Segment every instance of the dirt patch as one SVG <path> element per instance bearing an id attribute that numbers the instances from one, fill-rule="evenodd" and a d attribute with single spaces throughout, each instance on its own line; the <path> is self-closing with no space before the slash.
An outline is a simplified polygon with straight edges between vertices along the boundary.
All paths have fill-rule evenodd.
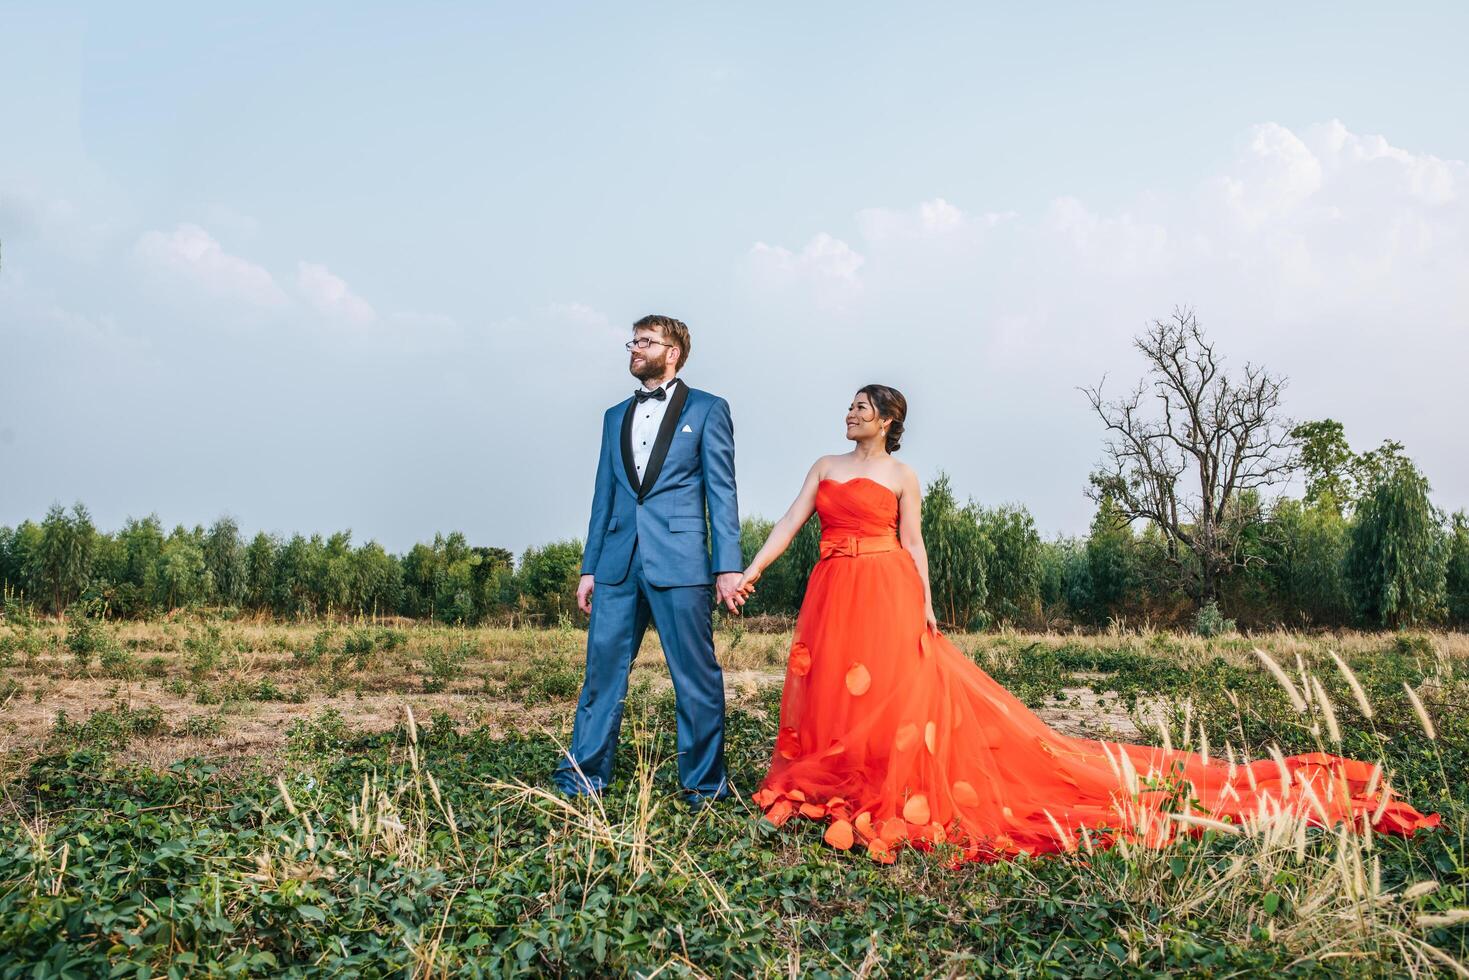
<path id="1" fill-rule="evenodd" d="M 1097 692 L 1088 687 L 1065 687 L 1061 692 L 1065 701 L 1041 706 L 1036 712 L 1048 725 L 1068 735 L 1084 738 L 1129 741 L 1136 741 L 1142 735 L 1126 707 L 1114 692 Z"/>
<path id="2" fill-rule="evenodd" d="M 98 680 L 73 680 L 51 687 L 41 701 L 14 698 L 0 709 L 0 754 L 26 756 L 43 750 L 62 711 L 71 723 L 80 723 L 96 711 L 121 705 L 133 711 L 158 707 L 171 734 L 134 739 L 118 757 L 161 767 L 188 756 L 268 759 L 282 754 L 291 724 L 334 708 L 350 729 L 367 732 L 387 731 L 403 723 L 405 705 L 411 706 L 418 721 L 426 725 L 434 713 L 443 712 L 459 727 L 483 727 L 497 737 L 513 731 L 557 730 L 569 724 L 574 702 L 534 705 L 483 695 L 452 692 L 315 695 L 300 703 L 246 701 L 208 707 L 156 687 L 121 690 Z M 196 728 L 204 730 L 217 726 L 218 734 L 197 736 L 184 734 Z"/>
<path id="3" fill-rule="evenodd" d="M 405 705 L 410 706 L 423 725 L 437 712 L 448 716 L 458 728 L 483 727 L 496 737 L 515 731 L 564 731 L 570 724 L 576 705 L 570 700 L 530 705 L 518 701 L 463 691 L 432 693 L 343 693 L 333 696 L 318 694 L 299 704 L 275 702 L 233 702 L 223 705 L 202 705 L 157 686 L 119 687 L 96 679 L 69 679 L 47 687 L 41 700 L 14 696 L 0 708 L 0 754 L 26 756 L 43 750 L 62 711 L 73 724 L 85 720 L 91 713 L 120 704 L 132 710 L 159 707 L 170 732 L 181 733 L 217 725 L 218 735 L 173 734 L 135 739 L 119 757 L 161 768 L 187 756 L 257 760 L 269 764 L 283 754 L 290 725 L 333 708 L 351 730 L 370 732 L 390 730 L 403 723 Z M 1097 694 L 1088 687 L 1064 688 L 1065 701 L 1042 706 L 1036 713 L 1056 729 L 1078 737 L 1134 739 L 1140 732 L 1114 693 Z M 745 669 L 724 672 L 729 706 L 761 712 L 760 693 L 783 682 L 784 673 Z M 639 664 L 655 690 L 662 691 L 672 686 L 665 671 Z"/>
<path id="4" fill-rule="evenodd" d="M 197 624 L 162 622 L 121 624 L 110 637 L 132 654 L 133 680 L 104 678 L 96 662 L 82 669 L 67 655 L 61 626 L 43 627 L 41 651 L 0 670 L 0 756 L 14 763 L 47 749 L 61 713 L 75 726 L 97 711 L 121 705 L 133 711 L 161 711 L 163 734 L 136 737 L 119 755 L 158 767 L 192 755 L 245 762 L 283 758 L 291 725 L 333 708 L 352 731 L 381 732 L 399 725 L 409 704 L 422 724 L 442 712 L 459 728 L 484 728 L 494 735 L 530 731 L 566 732 L 570 727 L 585 654 L 585 634 L 575 630 L 458 629 L 401 623 L 398 630 L 323 624 Z M 716 632 L 729 707 L 764 712 L 767 693 L 783 684 L 789 634 Z M 1082 686 L 1107 675 L 1080 671 L 1063 678 L 1062 697 L 1038 708 L 1039 717 L 1062 732 L 1081 737 L 1150 742 L 1115 694 Z M 664 693 L 672 686 L 656 635 L 649 634 L 634 664 L 631 681 Z M 984 638 L 1012 647 L 1019 638 Z"/>

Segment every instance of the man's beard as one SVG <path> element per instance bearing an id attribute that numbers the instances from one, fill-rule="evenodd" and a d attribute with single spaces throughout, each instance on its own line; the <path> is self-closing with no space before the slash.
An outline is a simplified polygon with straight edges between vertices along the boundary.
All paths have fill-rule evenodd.
<path id="1" fill-rule="evenodd" d="M 635 358 L 630 358 L 629 369 L 633 376 L 644 382 L 655 381 L 661 379 L 665 372 L 665 364 L 661 361 L 656 361 L 644 357 L 640 366 Z"/>

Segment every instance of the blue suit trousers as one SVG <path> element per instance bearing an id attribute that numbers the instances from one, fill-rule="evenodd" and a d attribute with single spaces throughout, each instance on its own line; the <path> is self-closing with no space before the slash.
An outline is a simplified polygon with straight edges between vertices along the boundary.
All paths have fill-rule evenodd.
<path id="1" fill-rule="evenodd" d="M 628 576 L 617 584 L 596 583 L 588 634 L 585 678 L 576 713 L 572 743 L 553 775 L 558 788 L 569 794 L 601 793 L 611 780 L 630 671 L 650 619 L 655 623 L 675 689 L 678 765 L 681 782 L 688 796 L 718 799 L 730 795 L 724 759 L 724 683 L 713 645 L 713 591 L 709 584 L 666 587 L 653 586 L 644 579 L 640 548 L 635 546 Z"/>

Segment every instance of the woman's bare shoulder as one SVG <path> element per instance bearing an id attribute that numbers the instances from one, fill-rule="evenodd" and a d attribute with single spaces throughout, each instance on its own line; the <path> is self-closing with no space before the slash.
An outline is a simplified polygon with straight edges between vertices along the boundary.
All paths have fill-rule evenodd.
<path id="1" fill-rule="evenodd" d="M 899 460 L 892 460 L 893 467 L 892 471 L 897 483 L 904 488 L 919 488 L 919 481 L 916 472 L 911 466 Z"/>
<path id="2" fill-rule="evenodd" d="M 808 471 L 808 475 L 814 476 L 818 479 L 825 479 L 831 475 L 834 467 L 842 457 L 836 454 L 828 454 L 817 458 Z"/>

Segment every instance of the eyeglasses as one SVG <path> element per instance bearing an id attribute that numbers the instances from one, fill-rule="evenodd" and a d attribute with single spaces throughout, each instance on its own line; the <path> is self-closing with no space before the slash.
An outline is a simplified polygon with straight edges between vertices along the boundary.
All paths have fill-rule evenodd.
<path id="1" fill-rule="evenodd" d="M 652 345 L 657 345 L 667 347 L 672 346 L 660 341 L 645 337 L 642 337 L 628 342 L 624 345 L 626 349 L 630 351 L 634 349 L 646 351 Z"/>

